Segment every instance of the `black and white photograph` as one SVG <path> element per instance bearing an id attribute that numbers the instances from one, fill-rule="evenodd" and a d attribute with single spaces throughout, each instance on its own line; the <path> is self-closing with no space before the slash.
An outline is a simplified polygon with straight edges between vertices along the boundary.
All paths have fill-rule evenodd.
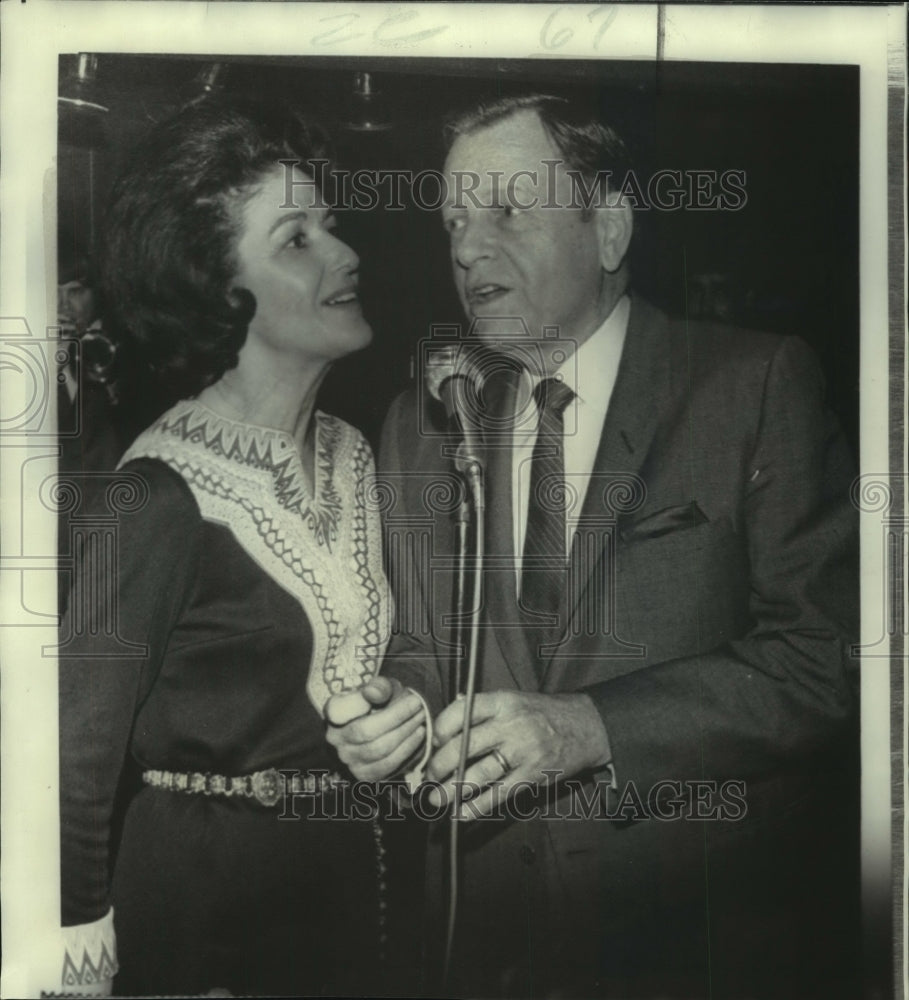
<path id="1" fill-rule="evenodd" d="M 644 1000 L 879 1000 L 904 995 L 903 849 L 905 606 L 905 7 L 566 4 L 30 2 L 4 5 L 0 462 L 2 466 L 2 996 L 374 996 Z"/>

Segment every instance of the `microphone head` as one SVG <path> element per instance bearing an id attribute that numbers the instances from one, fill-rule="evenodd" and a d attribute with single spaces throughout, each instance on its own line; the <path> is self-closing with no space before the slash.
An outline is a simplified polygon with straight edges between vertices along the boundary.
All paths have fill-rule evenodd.
<path id="1" fill-rule="evenodd" d="M 478 461 L 477 413 L 479 397 L 484 383 L 476 352 L 461 343 L 433 344 L 424 357 L 423 377 L 425 386 L 431 396 L 443 405 L 446 413 L 447 429 L 450 441 L 459 441 L 458 456 L 455 460 L 455 468 L 465 473 L 468 465 L 476 465 Z"/>
<path id="2" fill-rule="evenodd" d="M 459 412 L 475 410 L 475 405 L 470 402 L 471 397 L 476 395 L 479 384 L 478 374 L 470 351 L 466 350 L 463 343 L 432 345 L 425 357 L 423 374 L 424 384 L 432 397 L 444 405 L 449 420 L 457 419 Z"/>
<path id="3" fill-rule="evenodd" d="M 428 351 L 425 358 L 423 375 L 425 387 L 436 401 L 444 402 L 442 394 L 442 385 L 458 373 L 458 365 L 459 345 L 451 344 L 450 345 L 434 346 Z"/>

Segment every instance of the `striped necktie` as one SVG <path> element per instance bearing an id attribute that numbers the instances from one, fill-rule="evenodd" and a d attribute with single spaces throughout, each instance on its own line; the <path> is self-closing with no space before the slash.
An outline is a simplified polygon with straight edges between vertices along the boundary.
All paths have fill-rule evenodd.
<path id="1" fill-rule="evenodd" d="M 521 588 L 521 604 L 528 616 L 532 615 L 543 631 L 543 641 L 553 641 L 564 630 L 558 616 L 567 580 L 564 447 L 563 412 L 575 395 L 560 379 L 548 378 L 540 382 L 534 390 L 534 397 L 540 414 L 537 437 L 532 456 L 528 513 L 523 553 Z M 548 621 L 538 617 L 545 615 Z"/>

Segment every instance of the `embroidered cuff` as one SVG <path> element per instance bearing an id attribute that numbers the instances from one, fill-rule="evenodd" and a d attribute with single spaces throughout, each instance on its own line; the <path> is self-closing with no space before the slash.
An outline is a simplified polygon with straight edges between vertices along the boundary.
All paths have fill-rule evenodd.
<path id="1" fill-rule="evenodd" d="M 113 907 L 105 916 L 95 922 L 61 928 L 62 947 L 61 992 L 78 993 L 105 980 L 110 980 L 119 970 L 116 954 L 116 944 L 113 919 Z"/>

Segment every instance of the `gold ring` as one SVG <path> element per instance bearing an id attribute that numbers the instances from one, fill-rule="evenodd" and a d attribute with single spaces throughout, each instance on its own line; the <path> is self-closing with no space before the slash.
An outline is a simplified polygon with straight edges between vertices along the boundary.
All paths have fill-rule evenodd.
<path id="1" fill-rule="evenodd" d="M 501 767 L 504 775 L 511 772 L 512 768 L 504 754 L 497 747 L 491 751 L 491 755 Z"/>

